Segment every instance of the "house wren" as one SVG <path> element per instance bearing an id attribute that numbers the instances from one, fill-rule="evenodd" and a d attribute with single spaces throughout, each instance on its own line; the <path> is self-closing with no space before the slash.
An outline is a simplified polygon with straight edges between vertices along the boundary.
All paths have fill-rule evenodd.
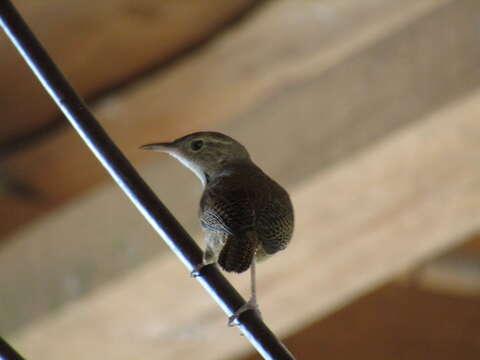
<path id="1" fill-rule="evenodd" d="M 168 153 L 194 172 L 200 179 L 204 187 L 200 203 L 199 217 L 205 235 L 206 245 L 203 261 L 194 272 L 198 274 L 202 267 L 209 264 L 218 263 L 225 271 L 240 273 L 251 269 L 251 299 L 228 320 L 230 325 L 245 311 L 251 309 L 258 311 L 256 299 L 255 272 L 255 263 L 263 260 L 281 250 L 285 249 L 291 238 L 293 230 L 293 209 L 288 193 L 253 163 L 245 147 L 230 137 L 217 132 L 196 132 L 180 138 L 172 142 L 148 144 L 140 148 Z"/>

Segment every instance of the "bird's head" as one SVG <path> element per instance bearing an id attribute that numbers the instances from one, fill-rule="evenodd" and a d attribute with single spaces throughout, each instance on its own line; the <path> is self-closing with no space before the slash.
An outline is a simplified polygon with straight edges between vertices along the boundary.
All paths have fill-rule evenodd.
<path id="1" fill-rule="evenodd" d="M 235 140 L 223 134 L 216 132 L 196 132 L 177 139 L 171 142 L 155 143 L 143 145 L 140 149 L 165 152 L 179 160 L 181 163 L 190 169 L 199 177 L 204 185 L 213 177 L 219 174 L 238 163 L 246 162 L 250 162 L 250 157 L 245 147 Z"/>

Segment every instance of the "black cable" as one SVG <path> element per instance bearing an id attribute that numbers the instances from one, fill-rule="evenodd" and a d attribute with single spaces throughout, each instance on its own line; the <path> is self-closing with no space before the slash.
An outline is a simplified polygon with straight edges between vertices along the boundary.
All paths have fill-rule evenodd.
<path id="1" fill-rule="evenodd" d="M 169 211 L 156 196 L 113 142 L 91 113 L 84 102 L 68 83 L 9 0 L 0 0 L 0 25 L 44 87 L 85 142 L 121 188 L 173 251 L 183 262 L 191 273 L 202 260 L 202 251 Z M 266 359 L 285 360 L 294 358 L 254 311 L 249 311 L 241 314 L 239 328 L 261 355 Z M 206 266 L 197 279 L 230 317 L 245 301 L 219 271 L 213 266 Z"/>
<path id="2" fill-rule="evenodd" d="M 1 336 L 0 339 L 0 359 L 3 360 L 26 360 L 14 350 Z"/>

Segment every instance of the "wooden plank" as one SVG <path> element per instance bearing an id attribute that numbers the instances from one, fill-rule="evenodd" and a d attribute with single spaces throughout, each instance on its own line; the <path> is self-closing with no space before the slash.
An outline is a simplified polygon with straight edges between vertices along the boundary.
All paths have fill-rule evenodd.
<path id="1" fill-rule="evenodd" d="M 306 2 L 297 15 L 305 29 L 290 21 L 297 8 L 289 1 L 273 2 L 249 22 L 244 24 L 203 53 L 171 70 L 98 104 L 97 113 L 134 161 L 147 154 L 137 150 L 138 144 L 173 137 L 187 131 L 209 127 L 227 117 L 234 119 L 220 128 L 245 143 L 261 166 L 287 186 L 292 186 L 386 134 L 432 106 L 431 96 L 443 101 L 458 89 L 454 82 L 448 88 L 439 86 L 445 97 L 424 93 L 398 106 L 405 85 L 395 88 L 393 79 L 404 77 L 402 71 L 390 79 L 381 72 L 372 79 L 372 59 L 407 48 L 415 54 L 425 39 L 440 41 L 428 59 L 435 60 L 452 45 L 442 39 L 446 19 L 459 26 L 468 26 L 468 9 L 443 7 L 439 1 L 411 1 L 400 4 L 392 1 L 338 2 Z M 0 262 L 0 288 L 9 288 L 8 295 L 3 297 L 3 308 L 13 315 L 0 323 L 5 332 L 92 291 L 113 277 L 123 274 L 163 250 L 154 235 L 116 189 L 101 188 L 86 194 L 74 204 L 60 207 L 59 211 L 6 240 L 12 242 L 4 247 L 4 260 Z M 13 196 L 0 203 L 0 227 L 10 229 L 45 211 L 44 206 L 52 208 L 87 186 L 105 173 L 75 135 L 64 134 L 32 151 L 16 158 L 17 175 L 21 174 L 47 197 L 47 203 L 16 203 Z M 196 211 L 200 188 L 196 178 L 175 163 L 155 153 L 153 164 L 142 172 L 167 205 L 192 232 L 198 230 Z M 322 105 L 320 95 L 326 92 L 349 94 L 346 101 L 335 107 Z M 202 92 L 189 90 L 190 104 L 187 108 L 182 102 L 189 86 L 210 79 Z M 246 54 L 238 49 L 255 41 L 272 46 L 262 46 L 260 53 Z M 413 70 L 425 62 L 426 54 L 420 53 L 409 65 Z M 301 40 L 309 34 L 317 40 L 317 31 L 323 34 L 322 42 L 312 41 L 304 46 Z M 242 68 L 253 66 L 259 72 L 244 80 Z M 428 76 L 415 76 L 411 87 L 415 87 L 430 81 Z M 270 37 L 281 28 L 292 29 L 287 38 Z M 338 21 L 318 22 L 318 14 L 333 14 Z M 361 131 L 350 131 L 366 119 L 374 119 Z M 301 53 L 289 51 L 291 44 L 300 44 L 306 48 Z M 403 59 L 390 58 L 397 69 L 407 66 Z M 470 37 L 464 36 L 454 41 L 462 50 Z M 377 84 L 368 92 L 358 90 L 358 84 Z M 320 106 L 301 106 L 298 99 L 309 99 Z M 173 191 L 181 183 L 185 191 L 180 199 Z M 237 54 L 234 63 L 225 62 L 225 54 Z M 226 96 L 229 100 L 216 102 L 208 99 Z M 19 263 L 9 259 L 23 258 L 28 254 L 27 261 Z M 422 27 L 426 15 L 432 24 Z M 276 58 L 274 69 L 267 59 Z M 385 96 L 385 88 L 396 90 Z M 307 115 L 301 113 L 307 108 L 313 112 Z M 351 64 L 361 64 L 354 71 Z M 202 116 L 202 108 L 210 111 Z M 277 154 L 271 157 L 272 147 Z M 276 129 L 272 137 L 269 129 Z M 285 54 L 283 59 L 275 54 Z M 413 37 L 418 43 L 409 42 Z"/>
<path id="2" fill-rule="evenodd" d="M 467 254 L 459 255 L 454 253 L 441 256 L 435 260 L 422 265 L 411 274 L 408 278 L 408 282 L 424 289 L 450 295 L 470 296 L 477 297 L 480 295 L 480 271 L 479 267 L 480 261 L 480 257 Z"/>
<path id="3" fill-rule="evenodd" d="M 418 114 L 438 105 L 440 95 L 425 91 L 413 97 L 405 93 L 405 83 L 393 92 L 392 78 L 403 78 L 404 59 L 394 64 L 399 73 L 390 79 L 381 72 L 372 78 L 371 60 L 407 48 L 415 54 L 426 39 L 433 40 L 437 34 L 443 41 L 432 48 L 439 52 L 431 62 L 437 66 L 446 63 L 438 56 L 453 45 L 443 40 L 446 21 L 469 28 L 472 11 L 460 3 L 460 8 L 445 6 L 425 15 L 428 3 L 414 1 L 409 13 L 389 12 L 390 16 L 374 16 L 382 20 L 381 24 L 370 23 L 345 37 L 351 47 L 343 46 L 343 51 L 335 51 L 337 44 L 325 45 L 331 64 L 327 69 L 322 61 L 319 76 L 306 77 L 295 86 L 290 86 L 295 77 L 286 76 L 285 91 L 266 93 L 267 101 L 260 99 L 251 106 L 247 116 L 235 117 L 232 122 L 222 124 L 221 130 L 231 134 L 246 144 L 259 164 L 283 184 L 292 187 L 331 165 L 344 159 L 362 147 L 371 146 L 374 141 L 406 123 L 418 120 Z M 13 315 L 0 324 L 5 330 L 15 328 L 74 299 L 85 295 L 114 277 L 127 272 L 137 265 L 147 261 L 164 249 L 145 223 L 117 190 L 110 187 L 89 192 L 76 202 L 63 207 L 52 216 L 44 218 L 11 238 L 0 264 L 0 288 L 9 288 L 8 296 L 3 297 L 3 308 Z M 199 229 L 196 216 L 200 187 L 193 175 L 174 162 L 155 153 L 153 162 L 141 172 L 153 186 L 161 198 L 192 233 Z M 127 109 L 137 101 L 140 109 L 142 96 L 136 90 L 150 94 L 154 107 L 153 93 L 159 87 L 142 84 L 116 102 L 103 104 L 106 114 L 117 109 L 121 121 L 118 125 L 119 136 L 128 142 L 128 132 L 130 121 L 129 116 L 121 117 L 123 106 Z M 56 189 L 71 178 L 80 184 L 86 174 L 82 163 L 74 166 L 67 164 L 52 175 L 50 188 Z M 231 34 L 240 37 L 247 30 L 253 37 L 254 31 L 273 10 L 277 16 L 290 18 L 291 9 L 281 2 L 274 2 L 252 27 L 242 28 Z M 337 106 L 323 106 L 318 94 L 325 93 L 324 85 L 332 92 L 350 94 Z M 148 135 L 134 134 L 135 126 L 129 134 L 133 138 L 139 137 L 138 143 L 127 150 L 138 156 L 137 144 L 157 140 L 158 124 L 152 124 Z M 59 149 L 66 148 L 65 152 L 50 150 L 57 160 L 76 159 L 68 150 L 70 142 L 57 143 Z M 457 81 L 453 81 L 447 90 L 440 87 L 445 100 L 457 92 L 460 86 Z M 39 177 L 45 172 L 45 161 L 38 157 L 37 162 L 29 164 Z M 291 74 L 300 60 L 287 62 L 277 74 Z M 426 54 L 420 52 L 409 65 L 414 69 L 425 62 Z M 417 75 L 412 80 L 412 87 L 430 82 L 430 77 Z M 469 35 L 458 39 L 455 44 L 469 49 Z M 304 107 L 298 101 L 304 99 L 322 104 L 318 107 Z M 345 72 L 353 67 L 351 63 L 362 64 L 346 80 Z M 167 128 L 160 139 L 167 139 L 173 137 L 173 129 Z M 369 92 L 358 90 L 358 84 L 373 84 Z M 4 209 L 5 219 L 17 208 L 12 202 L 11 207 Z M 215 53 L 230 43 L 225 37 L 225 42 L 210 50 Z M 172 189 L 178 189 L 180 183 L 185 190 L 180 198 Z M 191 130 L 187 124 L 172 121 L 172 126 L 185 126 L 185 131 Z M 204 62 L 200 57 L 185 65 L 188 69 L 199 61 Z M 23 258 L 28 254 L 27 261 L 19 263 L 9 259 Z M 366 126 L 360 131 L 350 131 L 362 124 Z M 308 108 L 313 112 L 307 116 L 301 114 Z M 216 121 L 214 116 L 199 121 Z M 181 69 L 169 76 L 183 74 Z M 400 107 L 400 101 L 404 97 L 407 101 Z M 171 110 L 180 111 L 178 106 L 172 106 Z M 215 57 L 209 51 L 203 56 Z M 292 100 L 292 109 L 285 105 Z M 335 61 L 341 62 L 343 66 L 335 66 Z M 328 77 L 320 76 L 326 69 Z M 116 115 L 111 113 L 110 120 L 116 119 Z M 272 137 L 269 129 L 276 129 Z M 317 57 L 317 53 L 312 50 L 312 57 Z M 95 162 L 99 172 L 104 172 Z M 15 281 L 10 277 L 15 272 Z M 391 30 L 393 34 L 385 36 Z"/>
<path id="4" fill-rule="evenodd" d="M 478 297 L 480 293 L 480 234 L 477 232 L 467 238 L 464 243 L 441 256 L 431 259 L 419 265 L 412 271 L 406 274 L 399 279 L 401 283 L 431 291 L 454 296 L 465 296 Z"/>
<path id="5" fill-rule="evenodd" d="M 366 150 L 308 179 L 291 190 L 297 211 L 295 239 L 290 248 L 259 267 L 260 302 L 265 319 L 282 335 L 291 334 L 313 320 L 341 306 L 423 259 L 445 250 L 479 227 L 478 209 L 480 205 L 480 169 L 476 166 L 478 162 L 480 127 L 480 91 L 467 99 L 414 125 L 398 131 Z M 84 358 L 84 349 L 96 348 L 90 357 L 125 359 L 136 357 L 189 359 L 194 354 L 207 354 L 210 359 L 230 358 L 249 348 L 235 330 L 225 331 L 225 317 L 190 278 L 187 272 L 173 256 L 162 256 L 90 296 L 71 304 L 55 314 L 38 321 L 16 334 L 14 341 L 26 356 L 41 359 Z M 248 276 L 238 276 L 232 279 L 244 292 L 248 287 Z M 61 334 L 63 342 L 56 341 Z"/>
<path id="6" fill-rule="evenodd" d="M 245 125 L 235 131 L 246 139 L 252 126 L 268 137 L 268 129 L 292 118 L 305 119 L 305 127 L 299 127 L 292 134 L 291 127 L 280 136 L 270 138 L 271 146 L 287 149 L 288 140 L 304 136 L 302 132 L 321 118 L 326 124 L 319 137 L 309 132 L 305 144 L 306 149 L 322 144 L 325 155 L 322 165 L 362 146 L 449 100 L 480 82 L 480 77 L 475 70 L 480 58 L 480 51 L 472 43 L 476 37 L 474 14 L 478 3 L 438 1 L 430 0 L 397 2 L 389 0 L 371 0 L 361 3 L 351 0 L 340 3 L 333 1 L 305 1 L 300 8 L 289 1 L 272 2 L 254 17 L 197 55 L 173 67 L 167 72 L 161 72 L 99 103 L 94 109 L 101 121 L 131 159 L 138 163 L 150 155 L 136 151 L 139 144 L 162 137 L 169 138 L 195 129 L 210 128 L 227 119 L 236 119 Z M 104 172 L 73 133 L 65 131 L 46 142 L 17 154 L 5 161 L 8 170 L 16 177 L 31 185 L 48 199 L 47 209 L 52 209 L 79 194 L 105 178 Z M 17 226 L 30 218 L 12 204 L 7 208 L 0 205 L 0 217 L 18 216 L 22 221 L 13 220 L 0 227 L 0 234 L 11 232 Z M 291 151 L 283 161 L 281 175 L 316 171 L 318 164 L 312 156 L 307 160 L 305 170 L 288 171 L 297 153 Z M 331 142 L 347 129 L 358 129 L 359 124 L 364 124 L 361 129 L 349 132 L 353 138 L 340 142 Z M 455 36 L 450 36 L 446 23 L 455 24 L 458 31 Z M 389 68 L 379 66 L 378 59 L 388 60 Z M 244 51 L 252 45 L 257 51 Z M 368 92 L 363 88 L 366 83 L 371 85 Z M 281 29 L 286 36 L 276 36 Z M 425 48 L 425 41 L 435 45 Z M 451 62 L 457 65 L 452 72 Z M 35 213 L 44 213 L 43 207 Z"/>
<path id="7" fill-rule="evenodd" d="M 446 296 L 395 283 L 384 286 L 370 294 L 357 300 L 352 304 L 308 326 L 297 333 L 285 339 L 286 344 L 301 360 L 334 359 L 365 359 L 374 360 L 397 359 L 422 360 L 428 359 L 445 360 L 457 359 L 468 360 L 476 360 L 480 351 L 478 340 L 480 317 L 478 299 L 452 296 Z M 251 355 L 241 360 L 259 360 L 258 356 Z"/>
<path id="8" fill-rule="evenodd" d="M 42 1 L 20 0 L 15 3 L 42 42 L 66 75 L 82 95 L 90 97 L 120 84 L 158 65 L 218 32 L 227 23 L 238 17 L 257 2 L 253 0 L 197 0 L 167 1 L 145 0 L 136 1 L 126 0 L 105 0 L 87 3 L 76 0 L 64 0 Z M 0 108 L 2 115 L 0 126 L 0 144 L 10 138 L 41 127 L 58 115 L 58 111 L 6 38 L 2 36 L 0 40 Z"/>

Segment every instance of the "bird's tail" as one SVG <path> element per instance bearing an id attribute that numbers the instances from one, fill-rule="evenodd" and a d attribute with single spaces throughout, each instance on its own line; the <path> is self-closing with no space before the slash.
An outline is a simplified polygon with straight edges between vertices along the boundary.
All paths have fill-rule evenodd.
<path id="1" fill-rule="evenodd" d="M 246 271 L 251 265 L 257 244 L 257 236 L 255 232 L 246 232 L 243 237 L 229 237 L 222 249 L 219 255 L 218 260 L 219 265 L 227 272 L 235 272 L 240 273 Z"/>

